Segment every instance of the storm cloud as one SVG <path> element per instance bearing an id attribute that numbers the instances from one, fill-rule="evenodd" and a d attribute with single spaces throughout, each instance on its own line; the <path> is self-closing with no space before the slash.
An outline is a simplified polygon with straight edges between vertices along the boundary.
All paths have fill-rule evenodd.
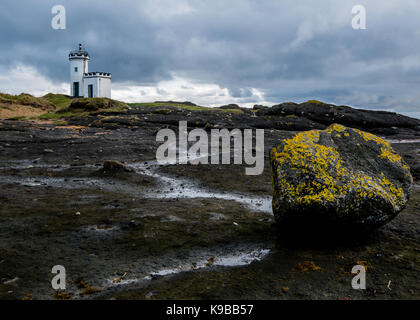
<path id="1" fill-rule="evenodd" d="M 374 0 L 357 1 L 249 0 L 214 1 L 194 0 L 145 0 L 139 1 L 75 0 L 55 1 L 3 0 L 0 5 L 0 90 L 18 94 L 23 91 L 38 94 L 54 91 L 66 92 L 69 73 L 68 53 L 82 43 L 91 56 L 90 70 L 111 72 L 113 76 L 113 97 L 127 101 L 163 100 L 167 99 L 188 100 L 212 106 L 233 102 L 248 106 L 258 103 L 272 104 L 288 101 L 299 102 L 312 99 L 364 108 L 390 110 L 420 118 L 420 2 L 413 0 L 392 1 Z M 66 8 L 66 30 L 54 30 L 51 26 L 51 8 L 58 3 Z M 352 7 L 357 4 L 365 5 L 367 13 L 367 30 L 352 29 Z"/>

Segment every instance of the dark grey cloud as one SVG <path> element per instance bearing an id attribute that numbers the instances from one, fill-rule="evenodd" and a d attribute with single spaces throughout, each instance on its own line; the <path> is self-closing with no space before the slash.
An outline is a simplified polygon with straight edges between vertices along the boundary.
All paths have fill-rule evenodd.
<path id="1" fill-rule="evenodd" d="M 134 85 L 151 85 L 170 79 L 175 74 L 199 83 L 211 83 L 227 89 L 230 97 L 246 102 L 258 101 L 251 88 L 257 89 L 264 94 L 264 100 L 273 103 L 284 101 L 314 99 L 375 109 L 387 109 L 419 116 L 420 100 L 420 2 L 411 0 L 397 1 L 343 1 L 323 0 L 319 1 L 235 0 L 229 1 L 181 0 L 115 1 L 99 0 L 27 1 L 3 0 L 0 4 L 0 67 L 4 68 L 19 64 L 32 66 L 54 82 L 68 81 L 67 53 L 81 42 L 85 44 L 92 57 L 91 68 L 100 71 L 112 72 L 114 81 Z M 351 28 L 351 7 L 356 4 L 364 4 L 367 10 L 367 30 L 356 31 Z M 67 29 L 58 31 L 51 28 L 51 7 L 56 4 L 63 4 L 67 11 Z"/>

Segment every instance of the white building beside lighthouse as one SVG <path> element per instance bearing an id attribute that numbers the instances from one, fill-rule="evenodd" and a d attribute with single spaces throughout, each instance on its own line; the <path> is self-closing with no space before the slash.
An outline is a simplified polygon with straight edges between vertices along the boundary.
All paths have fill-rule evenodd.
<path id="1" fill-rule="evenodd" d="M 71 97 L 102 97 L 111 98 L 111 73 L 99 72 L 89 72 L 88 67 L 88 63 L 90 59 L 88 52 L 82 49 L 82 45 L 79 44 L 79 51 L 71 51 L 69 55 L 70 67 Z"/>

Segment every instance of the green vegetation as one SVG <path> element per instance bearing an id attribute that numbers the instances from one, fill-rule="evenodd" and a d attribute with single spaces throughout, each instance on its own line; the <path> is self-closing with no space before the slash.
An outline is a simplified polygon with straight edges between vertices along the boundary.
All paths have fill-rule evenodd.
<path id="1" fill-rule="evenodd" d="M 62 109 L 64 110 L 59 110 L 56 112 L 46 113 L 38 117 L 41 120 L 53 120 L 67 118 L 74 116 L 85 116 L 89 114 L 88 112 L 84 112 L 70 111 L 67 109 Z"/>
<path id="2" fill-rule="evenodd" d="M 194 111 L 201 111 L 210 109 L 211 108 L 205 107 L 192 105 L 173 102 L 155 102 L 151 103 L 129 103 L 130 106 L 137 107 L 173 107 Z"/>
<path id="3" fill-rule="evenodd" d="M 6 120 L 23 120 L 27 118 L 24 116 L 17 116 L 15 117 L 9 118 Z"/>
<path id="4" fill-rule="evenodd" d="M 56 94 L 49 94 L 43 97 L 55 104 L 58 109 L 57 111 L 43 114 L 44 115 L 39 116 L 39 119 L 44 120 L 50 120 L 63 119 L 75 116 L 87 116 L 91 113 L 104 111 L 109 112 L 120 112 L 127 109 L 128 105 L 122 102 L 106 98 L 88 98 L 72 99 L 68 96 Z"/>
<path id="5" fill-rule="evenodd" d="M 54 104 L 57 108 L 58 109 L 64 109 L 70 106 L 72 100 L 69 96 L 61 94 L 57 94 L 49 93 L 45 95 L 44 94 L 43 98 L 48 101 Z"/>
<path id="6" fill-rule="evenodd" d="M 36 117 L 42 120 L 50 120 L 63 119 L 75 116 L 86 116 L 93 112 L 120 112 L 128 109 L 129 106 L 136 107 L 146 107 L 157 108 L 153 112 L 159 113 L 165 115 L 171 113 L 171 108 L 177 108 L 192 111 L 219 111 L 223 112 L 240 114 L 244 112 L 239 109 L 227 109 L 199 106 L 189 102 L 177 102 L 169 101 L 167 102 L 159 101 L 147 103 L 133 103 L 127 104 L 119 101 L 106 98 L 89 98 L 71 99 L 68 95 L 48 93 L 42 97 L 38 98 L 28 94 L 13 95 L 0 93 L 0 109 L 10 109 L 10 106 L 22 105 L 43 109 L 46 113 Z M 25 119 L 24 115 L 12 118 L 18 120 Z"/>
<path id="7" fill-rule="evenodd" d="M 56 120 L 54 124 L 58 126 L 64 126 L 68 124 L 67 121 L 61 120 Z"/>
<path id="8" fill-rule="evenodd" d="M 243 112 L 242 110 L 238 109 L 225 109 L 215 108 L 211 108 L 209 109 L 219 111 L 231 113 L 242 114 Z"/>
<path id="9" fill-rule="evenodd" d="M 243 111 L 239 109 L 224 109 L 208 107 L 194 105 L 189 103 L 167 102 L 155 102 L 151 103 L 129 103 L 128 105 L 135 107 L 172 107 L 193 111 L 218 111 L 234 113 L 243 113 Z"/>
<path id="10" fill-rule="evenodd" d="M 122 111 L 128 109 L 128 105 L 124 103 L 119 101 L 106 98 L 81 98 L 79 99 L 73 99 L 68 109 L 71 110 L 95 111 L 102 110 L 111 111 Z"/>
<path id="11" fill-rule="evenodd" d="M 319 104 L 326 104 L 326 103 L 316 100 L 309 100 L 307 101 L 306 102 L 306 103 Z"/>
<path id="12" fill-rule="evenodd" d="M 7 106 L 5 107 L 12 105 L 20 105 L 29 106 L 33 107 L 47 110 L 51 110 L 55 109 L 55 105 L 49 101 L 43 98 L 38 98 L 28 94 L 23 93 L 19 95 L 12 95 L 8 94 L 0 93 L 0 104 L 2 107 Z"/>

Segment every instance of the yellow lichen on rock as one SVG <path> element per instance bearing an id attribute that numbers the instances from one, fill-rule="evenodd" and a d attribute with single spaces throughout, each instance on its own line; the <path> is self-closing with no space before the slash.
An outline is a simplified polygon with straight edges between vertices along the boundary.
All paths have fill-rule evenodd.
<path id="1" fill-rule="evenodd" d="M 330 133 L 332 133 L 334 131 L 338 132 L 342 132 L 346 130 L 346 127 L 343 126 L 338 124 L 333 124 L 327 128 L 326 131 Z"/>
<path id="2" fill-rule="evenodd" d="M 388 159 L 391 163 L 397 163 L 395 162 L 401 163 L 402 158 L 391 149 L 389 148 L 385 148 L 381 147 L 381 149 L 382 153 L 379 156 L 379 157 Z"/>
<path id="3" fill-rule="evenodd" d="M 407 167 L 400 156 L 396 154 L 388 142 L 372 134 L 335 124 L 324 130 L 315 130 L 299 133 L 292 138 L 283 140 L 282 144 L 271 149 L 270 154 L 272 181 L 274 185 L 273 210 L 284 212 L 286 207 L 309 207 L 313 206 L 334 208 L 345 213 L 353 212 L 369 202 L 381 203 L 395 213 L 399 212 L 404 206 L 408 199 L 408 195 L 401 186 L 395 184 L 390 177 L 385 176 L 383 172 L 371 173 L 381 165 L 379 159 L 389 160 L 389 165 L 383 162 L 383 166 L 388 166 L 393 170 L 404 173 L 407 184 L 410 184 L 411 176 Z M 358 162 L 363 163 L 355 155 L 358 151 L 347 152 L 347 154 L 340 154 L 343 148 L 347 148 L 352 144 L 358 149 L 369 153 L 369 158 L 376 157 L 376 167 L 366 169 L 364 165 L 353 166 Z M 365 160 L 369 165 L 371 160 Z M 337 142 L 341 147 L 337 147 Z M 368 144 L 372 142 L 376 144 Z"/>
<path id="4" fill-rule="evenodd" d="M 346 175 L 347 171 L 342 165 L 342 161 L 338 153 L 334 148 L 325 146 L 317 143 L 319 139 L 319 131 L 315 131 L 301 132 L 292 139 L 284 140 L 285 144 L 281 153 L 274 147 L 271 152 L 271 158 L 278 162 L 277 171 L 281 188 L 289 195 L 297 199 L 296 201 L 304 203 L 328 201 L 333 201 L 344 192 L 346 187 L 340 184 L 340 178 Z M 290 185 L 285 179 L 281 172 L 281 166 L 285 163 L 304 174 L 307 174 L 311 172 L 316 174 L 316 180 L 322 183 L 314 181 L 310 186 L 304 182 L 297 185 Z M 335 171 L 334 175 L 331 172 L 333 167 Z"/>
<path id="5" fill-rule="evenodd" d="M 366 142 L 371 141 L 373 141 L 380 145 L 390 148 L 390 144 L 385 140 L 377 136 L 370 133 L 366 132 L 356 129 L 351 129 L 353 130 L 359 134 Z"/>
<path id="6" fill-rule="evenodd" d="M 300 263 L 299 263 L 294 267 L 293 267 L 292 271 L 296 272 L 300 272 L 317 271 L 321 271 L 322 269 L 312 261 L 304 261 Z"/>
<path id="7" fill-rule="evenodd" d="M 347 170 L 342 165 L 342 161 L 337 151 L 333 148 L 318 144 L 319 138 L 319 131 L 315 130 L 314 131 L 302 132 L 295 136 L 294 138 L 285 140 L 285 144 L 282 151 L 278 152 L 276 148 L 272 148 L 272 154 L 271 158 L 278 162 L 278 171 L 281 188 L 289 195 L 296 198 L 296 202 L 306 203 L 328 201 L 333 201 L 339 196 L 346 192 L 346 186 L 340 183 L 340 178 L 348 174 Z M 295 186 L 293 186 L 287 183 L 280 170 L 282 164 L 286 163 L 296 170 L 299 170 L 303 173 L 315 173 L 316 180 L 309 185 L 304 182 Z M 330 132 L 337 130 L 341 131 L 346 128 L 336 125 L 327 129 Z"/>

